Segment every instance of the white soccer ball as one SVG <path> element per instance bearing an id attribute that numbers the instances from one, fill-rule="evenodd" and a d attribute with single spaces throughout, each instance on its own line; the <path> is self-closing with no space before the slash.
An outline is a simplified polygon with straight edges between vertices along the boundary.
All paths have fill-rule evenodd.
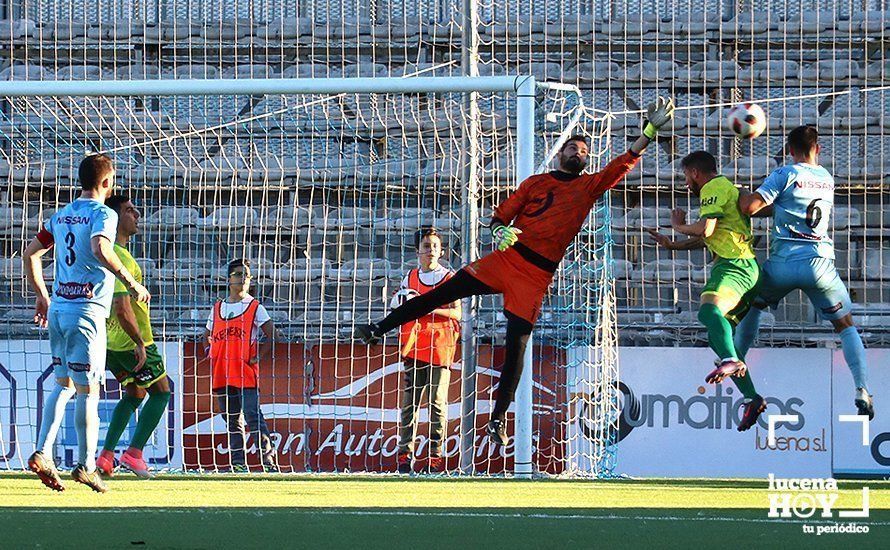
<path id="1" fill-rule="evenodd" d="M 749 103 L 744 103 L 736 106 L 729 111 L 727 118 L 727 123 L 729 127 L 739 138 L 746 139 L 752 139 L 760 135 L 765 131 L 767 124 L 765 113 L 761 107 L 755 104 Z"/>
<path id="2" fill-rule="evenodd" d="M 393 307 L 397 307 L 400 306 L 409 300 L 420 295 L 415 289 L 408 288 L 399 290 L 395 295 L 393 299 Z"/>

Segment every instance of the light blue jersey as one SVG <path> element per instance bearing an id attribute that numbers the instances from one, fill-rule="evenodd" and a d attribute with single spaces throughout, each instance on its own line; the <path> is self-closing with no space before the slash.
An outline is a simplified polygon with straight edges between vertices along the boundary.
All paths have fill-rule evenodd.
<path id="1" fill-rule="evenodd" d="M 118 217 L 116 212 L 96 200 L 80 198 L 74 201 L 53 215 L 45 225 L 45 229 L 52 234 L 55 246 L 54 259 L 54 276 L 52 308 L 60 311 L 89 309 L 100 306 L 106 318 L 110 311 L 114 287 L 114 275 L 104 268 L 93 254 L 91 247 L 91 238 L 101 234 L 114 243 L 116 236 Z"/>
<path id="2" fill-rule="evenodd" d="M 770 259 L 785 261 L 818 257 L 835 260 L 833 242 L 829 235 L 831 224 L 830 219 L 834 202 L 834 180 L 831 174 L 822 166 L 801 163 L 780 167 L 770 174 L 756 192 L 769 204 L 774 204 L 774 211 Z"/>

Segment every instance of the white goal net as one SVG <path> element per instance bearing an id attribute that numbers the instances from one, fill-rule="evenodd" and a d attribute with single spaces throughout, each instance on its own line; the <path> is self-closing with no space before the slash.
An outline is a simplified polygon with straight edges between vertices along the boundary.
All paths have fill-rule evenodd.
<path id="1" fill-rule="evenodd" d="M 572 132 L 589 134 L 595 171 L 608 147 L 608 120 L 590 118 L 571 89 L 536 89 L 531 78 L 478 78 L 478 120 L 474 123 L 466 108 L 467 79 L 418 75 L 407 68 L 404 78 L 312 79 L 300 93 L 267 93 L 286 79 L 117 82 L 129 91 L 112 92 L 103 82 L 69 81 L 79 92 L 53 96 L 34 93 L 0 98 L 0 140 L 8 179 L 7 236 L 17 251 L 33 237 L 40 223 L 78 194 L 77 167 L 85 152 L 105 151 L 115 159 L 118 185 L 141 211 L 140 230 L 129 246 L 153 295 L 150 317 L 172 381 L 174 400 L 145 452 L 154 468 L 228 472 L 233 467 L 226 420 L 212 389 L 210 369 L 201 339 L 214 302 L 226 296 L 226 263 L 241 257 L 250 261 L 254 276 L 251 292 L 267 310 L 279 333 L 271 357 L 260 364 L 258 382 L 261 408 L 281 471 L 394 472 L 404 374 L 396 336 L 370 347 L 351 341 L 354 325 L 382 317 L 405 274 L 418 263 L 414 237 L 419 229 L 433 227 L 442 235 L 445 263 L 455 269 L 492 249 L 487 225 L 493 207 L 511 192 L 559 140 Z M 518 397 L 508 421 L 517 436 L 505 449 L 493 445 L 484 431 L 500 369 L 504 323 L 501 297 L 481 297 L 464 314 L 471 352 L 458 355 L 450 371 L 443 452 L 448 470 L 489 474 L 512 472 L 518 455 L 531 456 L 530 473 L 605 475 L 612 469 L 618 404 L 614 290 L 610 275 L 610 212 L 605 198 L 571 248 L 555 280 L 534 337 L 531 391 Z M 54 383 L 46 332 L 31 327 L 33 297 L 23 278 L 19 256 L 3 259 L 2 272 L 10 291 L 3 300 L 3 341 L 0 345 L 0 468 L 20 468 L 33 449 L 44 393 Z M 71 466 L 76 445 L 72 401 L 59 438 L 58 463 Z M 431 424 L 425 403 L 419 418 L 414 456 L 419 471 L 428 457 Z M 100 409 L 104 427 L 122 390 L 109 373 Z M 259 469 L 261 457 L 254 432 L 247 439 L 247 465 Z M 125 449 L 136 422 L 132 422 L 119 443 Z M 526 101 L 516 91 L 527 80 Z M 475 139 L 476 155 L 466 145 Z"/>

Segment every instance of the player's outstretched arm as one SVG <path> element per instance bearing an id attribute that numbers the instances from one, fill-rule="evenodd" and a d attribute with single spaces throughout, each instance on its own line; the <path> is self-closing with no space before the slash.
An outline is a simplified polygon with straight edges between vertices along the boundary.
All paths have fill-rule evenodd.
<path id="1" fill-rule="evenodd" d="M 43 275 L 42 260 L 42 256 L 52 247 L 44 245 L 39 238 L 34 238 L 29 244 L 23 254 L 23 268 L 30 287 L 36 293 L 34 322 L 39 326 L 46 327 L 48 318 L 48 310 L 50 303 L 50 299 Z"/>
<path id="2" fill-rule="evenodd" d="M 135 279 L 123 265 L 114 251 L 111 241 L 103 235 L 97 235 L 91 238 L 91 249 L 94 255 L 101 264 L 115 275 L 126 287 L 130 293 L 137 301 L 146 303 L 150 301 L 150 295 L 146 288 L 135 280 Z"/>
<path id="3" fill-rule="evenodd" d="M 591 176 L 588 189 L 592 196 L 598 197 L 618 184 L 634 166 L 651 141 L 653 141 L 659 129 L 668 124 L 673 117 L 674 107 L 672 99 L 659 98 L 656 102 L 650 105 L 647 111 L 648 117 L 642 134 L 631 146 L 628 152 L 613 159 L 598 173 Z"/>
<path id="4" fill-rule="evenodd" d="M 767 217 L 772 215 L 773 211 L 772 204 L 767 202 L 759 193 L 755 192 L 740 194 L 738 201 L 739 208 L 742 213 L 750 217 Z"/>
<path id="5" fill-rule="evenodd" d="M 630 150 L 633 154 L 639 156 L 656 137 L 658 132 L 664 127 L 669 124 L 673 117 L 675 108 L 672 98 L 659 98 L 647 107 L 647 121 L 645 125 L 641 136 L 631 145 Z"/>
<path id="6" fill-rule="evenodd" d="M 707 238 L 711 236 L 716 228 L 717 222 L 717 218 L 703 218 L 694 223 L 690 224 L 686 223 L 686 212 L 682 209 L 677 208 L 672 210 L 671 215 L 671 225 L 674 230 L 685 235 L 693 237 Z"/>
<path id="7" fill-rule="evenodd" d="M 787 186 L 792 173 L 783 167 L 772 172 L 756 190 L 750 193 L 741 190 L 739 195 L 738 204 L 740 211 L 744 214 L 751 217 L 758 217 L 772 215 L 773 205 L 775 201 L 781 193 Z"/>
<path id="8" fill-rule="evenodd" d="M 704 239 L 700 237 L 693 237 L 680 241 L 676 241 L 671 239 L 667 236 L 658 232 L 655 228 L 647 228 L 645 229 L 659 246 L 668 250 L 694 250 L 707 247 L 706 246 Z"/>

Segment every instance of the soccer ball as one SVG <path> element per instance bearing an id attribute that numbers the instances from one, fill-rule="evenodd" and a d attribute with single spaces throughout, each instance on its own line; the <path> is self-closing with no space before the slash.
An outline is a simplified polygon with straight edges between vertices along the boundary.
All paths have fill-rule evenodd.
<path id="1" fill-rule="evenodd" d="M 731 109 L 728 114 L 727 121 L 729 127 L 739 138 L 746 139 L 752 139 L 763 133 L 766 128 L 766 116 L 762 108 L 756 104 L 748 103 L 738 105 Z"/>
<path id="2" fill-rule="evenodd" d="M 392 303 L 392 307 L 397 307 L 402 305 L 409 300 L 420 295 L 416 290 L 408 288 L 398 291 L 393 298 Z"/>

